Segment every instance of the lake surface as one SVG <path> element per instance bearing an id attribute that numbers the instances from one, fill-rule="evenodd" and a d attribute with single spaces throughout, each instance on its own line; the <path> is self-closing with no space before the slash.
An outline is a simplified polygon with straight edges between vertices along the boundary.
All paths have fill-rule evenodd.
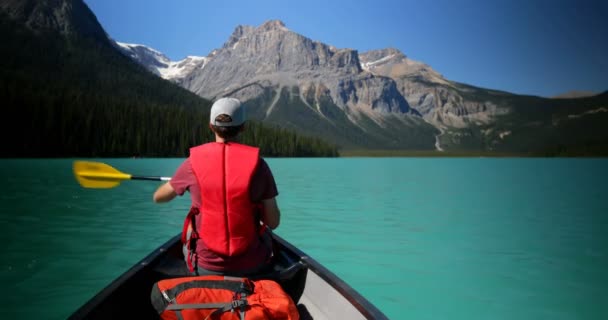
<path id="1" fill-rule="evenodd" d="M 333 271 L 393 319 L 608 319 L 608 159 L 474 158 L 345 158 L 341 159 L 267 159 L 278 185 L 282 222 L 276 232 Z M 189 205 L 189 196 L 161 205 L 152 203 L 152 194 L 160 182 L 128 181 L 113 189 L 84 189 L 75 182 L 71 167 L 74 159 L 33 160 L 29 159 L 2 159 L 0 163 L 0 242 L 0 281 L 4 285 L 0 319 L 64 319 L 111 281 L 158 246 L 179 232 Z M 105 162 L 124 172 L 139 175 L 171 176 L 183 159 L 91 159 Z"/>

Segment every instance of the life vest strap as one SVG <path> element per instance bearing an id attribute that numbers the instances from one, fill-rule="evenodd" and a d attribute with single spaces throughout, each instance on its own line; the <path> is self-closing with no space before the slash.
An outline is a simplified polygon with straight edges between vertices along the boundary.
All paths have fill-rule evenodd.
<path id="1" fill-rule="evenodd" d="M 195 220 L 195 216 L 199 214 L 199 208 L 195 207 L 191 207 L 184 221 L 182 232 L 182 236 L 181 241 L 186 247 L 187 252 L 185 254 L 187 255 L 186 260 L 188 268 L 190 272 L 194 272 L 195 264 L 194 262 L 195 254 L 192 244 L 194 239 L 194 241 L 199 238 L 198 234 L 196 230 Z M 191 231 L 192 232 L 188 233 L 189 226 L 191 226 Z"/>
<path id="2" fill-rule="evenodd" d="M 181 240 L 183 244 L 186 244 L 189 240 L 194 238 L 198 239 L 198 233 L 196 232 L 195 223 L 195 216 L 199 214 L 199 208 L 195 207 L 191 207 L 184 221 Z M 191 223 L 192 227 L 192 233 L 189 237 L 188 235 L 188 227 Z"/>

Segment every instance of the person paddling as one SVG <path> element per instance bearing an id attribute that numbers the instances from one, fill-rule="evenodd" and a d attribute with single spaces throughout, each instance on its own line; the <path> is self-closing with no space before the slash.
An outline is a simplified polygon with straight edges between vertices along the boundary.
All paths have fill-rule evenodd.
<path id="1" fill-rule="evenodd" d="M 191 201 L 191 208 L 185 220 L 182 235 L 184 246 L 184 256 L 190 272 L 197 275 L 218 274 L 237 276 L 247 276 L 266 271 L 271 266 L 272 248 L 271 231 L 280 225 L 280 212 L 277 202 L 278 190 L 272 173 L 267 163 L 259 154 L 259 148 L 238 143 L 238 137 L 245 128 L 246 117 L 245 107 L 238 99 L 226 97 L 215 101 L 211 108 L 209 128 L 215 135 L 215 142 L 210 142 L 190 148 L 190 155 L 178 168 L 170 181 L 163 184 L 154 192 L 153 199 L 155 203 L 169 202 L 189 190 Z"/>

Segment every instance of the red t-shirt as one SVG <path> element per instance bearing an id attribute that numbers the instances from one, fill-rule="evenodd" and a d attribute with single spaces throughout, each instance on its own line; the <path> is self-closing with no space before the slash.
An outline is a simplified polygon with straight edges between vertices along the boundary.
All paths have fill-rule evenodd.
<path id="1" fill-rule="evenodd" d="M 247 252 L 241 255 L 233 257 L 220 256 L 209 250 L 205 245 L 202 239 L 198 239 L 196 244 L 197 264 L 202 268 L 215 271 L 230 271 L 249 270 L 255 268 L 264 263 L 271 253 L 271 249 L 259 241 L 254 245 L 251 246 Z M 252 178 L 249 191 L 251 201 L 258 204 L 261 200 L 273 198 L 277 196 L 278 192 L 274 178 L 270 169 L 264 159 L 260 158 L 257 168 Z M 200 208 L 201 195 L 197 180 L 192 170 L 189 158 L 182 163 L 169 182 L 177 194 L 181 196 L 188 190 L 191 198 L 192 206 Z M 200 214 L 196 216 L 196 225 L 200 225 Z"/>

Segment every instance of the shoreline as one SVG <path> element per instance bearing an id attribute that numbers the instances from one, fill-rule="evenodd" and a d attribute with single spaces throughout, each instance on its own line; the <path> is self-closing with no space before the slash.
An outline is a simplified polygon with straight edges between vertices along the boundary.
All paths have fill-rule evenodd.
<path id="1" fill-rule="evenodd" d="M 533 152 L 528 153 L 520 152 L 505 152 L 471 151 L 448 151 L 426 150 L 339 150 L 339 157 L 345 158 L 350 157 L 420 157 L 449 158 L 455 158 L 459 157 L 466 158 L 481 158 L 485 157 L 490 158 L 606 158 L 608 155 L 596 154 L 580 154 L 576 153 L 568 154 L 557 154 L 549 152 Z"/>

